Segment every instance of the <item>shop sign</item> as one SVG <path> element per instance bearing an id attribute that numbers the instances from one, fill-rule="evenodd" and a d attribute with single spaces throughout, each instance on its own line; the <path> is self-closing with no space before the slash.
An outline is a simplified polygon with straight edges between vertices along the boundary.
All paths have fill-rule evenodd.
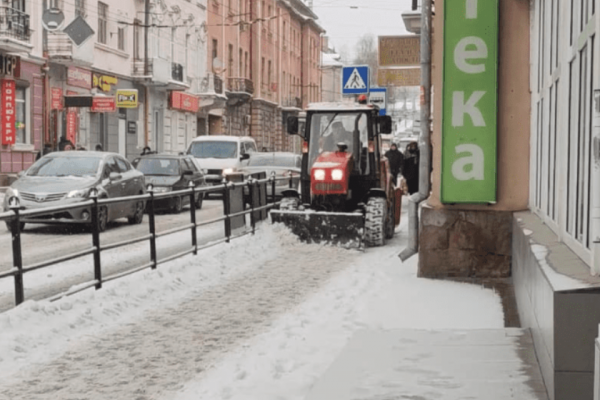
<path id="1" fill-rule="evenodd" d="M 420 65 L 420 35 L 411 35 L 409 36 L 379 36 L 379 44 L 378 48 L 379 64 L 380 67 L 393 67 L 416 66 Z"/>
<path id="2" fill-rule="evenodd" d="M 91 71 L 76 67 L 69 67 L 67 71 L 67 84 L 73 86 L 89 89 L 91 89 L 92 81 L 92 75 Z"/>
<path id="3" fill-rule="evenodd" d="M 421 71 L 419 67 L 415 68 L 379 68 L 377 72 L 378 76 L 377 82 L 379 87 L 396 86 L 400 87 L 411 86 L 420 86 L 421 82 Z"/>
<path id="4" fill-rule="evenodd" d="M 93 88 L 97 88 L 104 92 L 110 92 L 112 88 L 112 85 L 116 85 L 118 83 L 118 79 L 116 77 L 105 75 L 93 74 Z"/>
<path id="5" fill-rule="evenodd" d="M 196 113 L 199 108 L 199 101 L 198 97 L 181 92 L 173 91 L 171 94 L 171 108 Z"/>
<path id="6" fill-rule="evenodd" d="M 1 121 L 0 128 L 2 132 L 2 145 L 11 145 L 16 143 L 16 128 L 15 124 L 16 120 L 16 112 L 15 108 L 16 104 L 15 81 L 7 79 L 0 80 L 1 100 L 1 113 L 0 111 Z"/>
<path id="7" fill-rule="evenodd" d="M 92 104 L 91 109 L 92 112 L 114 112 L 116 109 L 115 97 L 94 96 L 92 100 Z"/>
<path id="8" fill-rule="evenodd" d="M 69 141 L 74 144 L 77 142 L 78 120 L 78 115 L 76 111 L 70 109 L 66 114 L 66 136 Z"/>
<path id="9" fill-rule="evenodd" d="M 498 0 L 445 0 L 444 5 L 444 35 L 442 136 L 441 201 L 445 203 L 496 203 L 497 163 L 497 81 Z"/>
<path id="10" fill-rule="evenodd" d="M 62 110 L 63 108 L 63 90 L 60 88 L 51 88 L 51 109 L 56 110 Z"/>
<path id="11" fill-rule="evenodd" d="M 0 74 L 8 77 L 20 78 L 20 57 L 18 56 L 4 54 L 0 52 Z"/>
<path id="12" fill-rule="evenodd" d="M 125 89 L 120 89 L 116 91 L 116 108 L 138 108 L 138 89 L 131 89 L 123 90 Z"/>

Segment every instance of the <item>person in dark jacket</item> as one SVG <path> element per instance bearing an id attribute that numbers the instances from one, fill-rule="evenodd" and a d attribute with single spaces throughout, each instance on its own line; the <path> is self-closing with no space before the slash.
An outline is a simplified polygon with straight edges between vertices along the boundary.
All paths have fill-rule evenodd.
<path id="1" fill-rule="evenodd" d="M 392 143 L 389 150 L 385 153 L 385 157 L 389 160 L 390 169 L 393 179 L 395 185 L 397 181 L 398 175 L 402 170 L 404 160 L 404 156 L 402 152 L 398 150 L 396 144 Z"/>
<path id="2" fill-rule="evenodd" d="M 404 155 L 404 161 L 402 170 L 402 174 L 406 182 L 408 189 L 408 193 L 412 195 L 414 193 L 418 192 L 419 188 L 419 151 L 417 142 L 412 142 L 407 145 L 406 152 Z"/>

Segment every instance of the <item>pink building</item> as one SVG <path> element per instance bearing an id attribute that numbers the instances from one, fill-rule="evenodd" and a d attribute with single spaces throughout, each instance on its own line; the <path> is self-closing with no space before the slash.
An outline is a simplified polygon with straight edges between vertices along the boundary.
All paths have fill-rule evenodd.
<path id="1" fill-rule="evenodd" d="M 209 48 L 208 67 L 214 73 L 222 78 L 227 99 L 223 107 L 211 110 L 209 117 L 209 134 L 247 135 L 255 138 L 259 147 L 272 151 L 299 150 L 295 141 L 285 133 L 285 122 L 288 116 L 297 114 L 310 102 L 321 101 L 321 79 L 319 65 L 322 29 L 316 21 L 317 17 L 308 6 L 299 0 L 217 0 L 209 3 L 207 11 Z"/>

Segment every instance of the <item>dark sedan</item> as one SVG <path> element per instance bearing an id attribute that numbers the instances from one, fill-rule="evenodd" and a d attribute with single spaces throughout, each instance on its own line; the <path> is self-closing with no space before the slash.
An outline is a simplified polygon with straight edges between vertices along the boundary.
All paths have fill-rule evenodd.
<path id="1" fill-rule="evenodd" d="M 240 169 L 246 175 L 259 172 L 266 172 L 268 178 L 274 174 L 278 180 L 276 181 L 275 192 L 275 196 L 281 196 L 283 191 L 290 188 L 290 175 L 291 173 L 292 187 L 298 191 L 299 187 L 301 164 L 301 156 L 297 154 L 289 152 L 259 152 L 253 153 L 248 162 L 247 166 Z M 269 183 L 267 190 L 268 195 L 272 195 L 272 189 Z"/>
<path id="2" fill-rule="evenodd" d="M 3 207 L 6 210 L 11 199 L 16 197 L 24 209 L 38 209 L 79 203 L 88 199 L 92 190 L 96 188 L 99 198 L 111 198 L 140 195 L 146 192 L 143 174 L 135 170 L 127 160 L 117 153 L 82 151 L 62 151 L 48 154 L 37 161 L 8 188 L 5 194 Z M 120 218 L 127 218 L 130 224 L 139 224 L 143 221 L 144 200 L 113 203 L 99 208 L 99 226 L 101 231 L 106 229 L 108 221 Z M 87 208 L 74 208 L 59 213 L 36 217 L 25 217 L 21 219 L 21 229 L 28 223 L 91 223 L 91 210 Z M 10 230 L 8 222 L 6 227 Z"/>
<path id="3" fill-rule="evenodd" d="M 154 193 L 162 193 L 181 190 L 189 188 L 192 181 L 197 189 L 206 185 L 205 178 L 203 173 L 197 166 L 192 156 L 186 155 L 154 154 L 149 154 L 135 159 L 133 163 L 137 170 L 145 174 L 146 184 L 153 186 Z M 183 206 L 189 204 L 189 195 L 183 196 L 176 196 L 157 199 L 154 204 L 157 209 L 168 209 L 173 212 L 178 213 L 182 211 Z M 201 194 L 197 194 L 195 200 L 196 209 L 201 209 L 204 196 Z"/>

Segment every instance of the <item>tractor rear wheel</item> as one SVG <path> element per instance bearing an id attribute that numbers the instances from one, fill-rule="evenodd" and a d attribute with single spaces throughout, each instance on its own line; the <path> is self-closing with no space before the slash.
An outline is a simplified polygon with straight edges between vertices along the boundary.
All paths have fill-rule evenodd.
<path id="1" fill-rule="evenodd" d="M 366 246 L 380 246 L 385 244 L 385 228 L 387 216 L 387 202 L 385 198 L 377 197 L 373 197 L 368 199 L 365 220 L 365 233 L 364 238 Z"/>

